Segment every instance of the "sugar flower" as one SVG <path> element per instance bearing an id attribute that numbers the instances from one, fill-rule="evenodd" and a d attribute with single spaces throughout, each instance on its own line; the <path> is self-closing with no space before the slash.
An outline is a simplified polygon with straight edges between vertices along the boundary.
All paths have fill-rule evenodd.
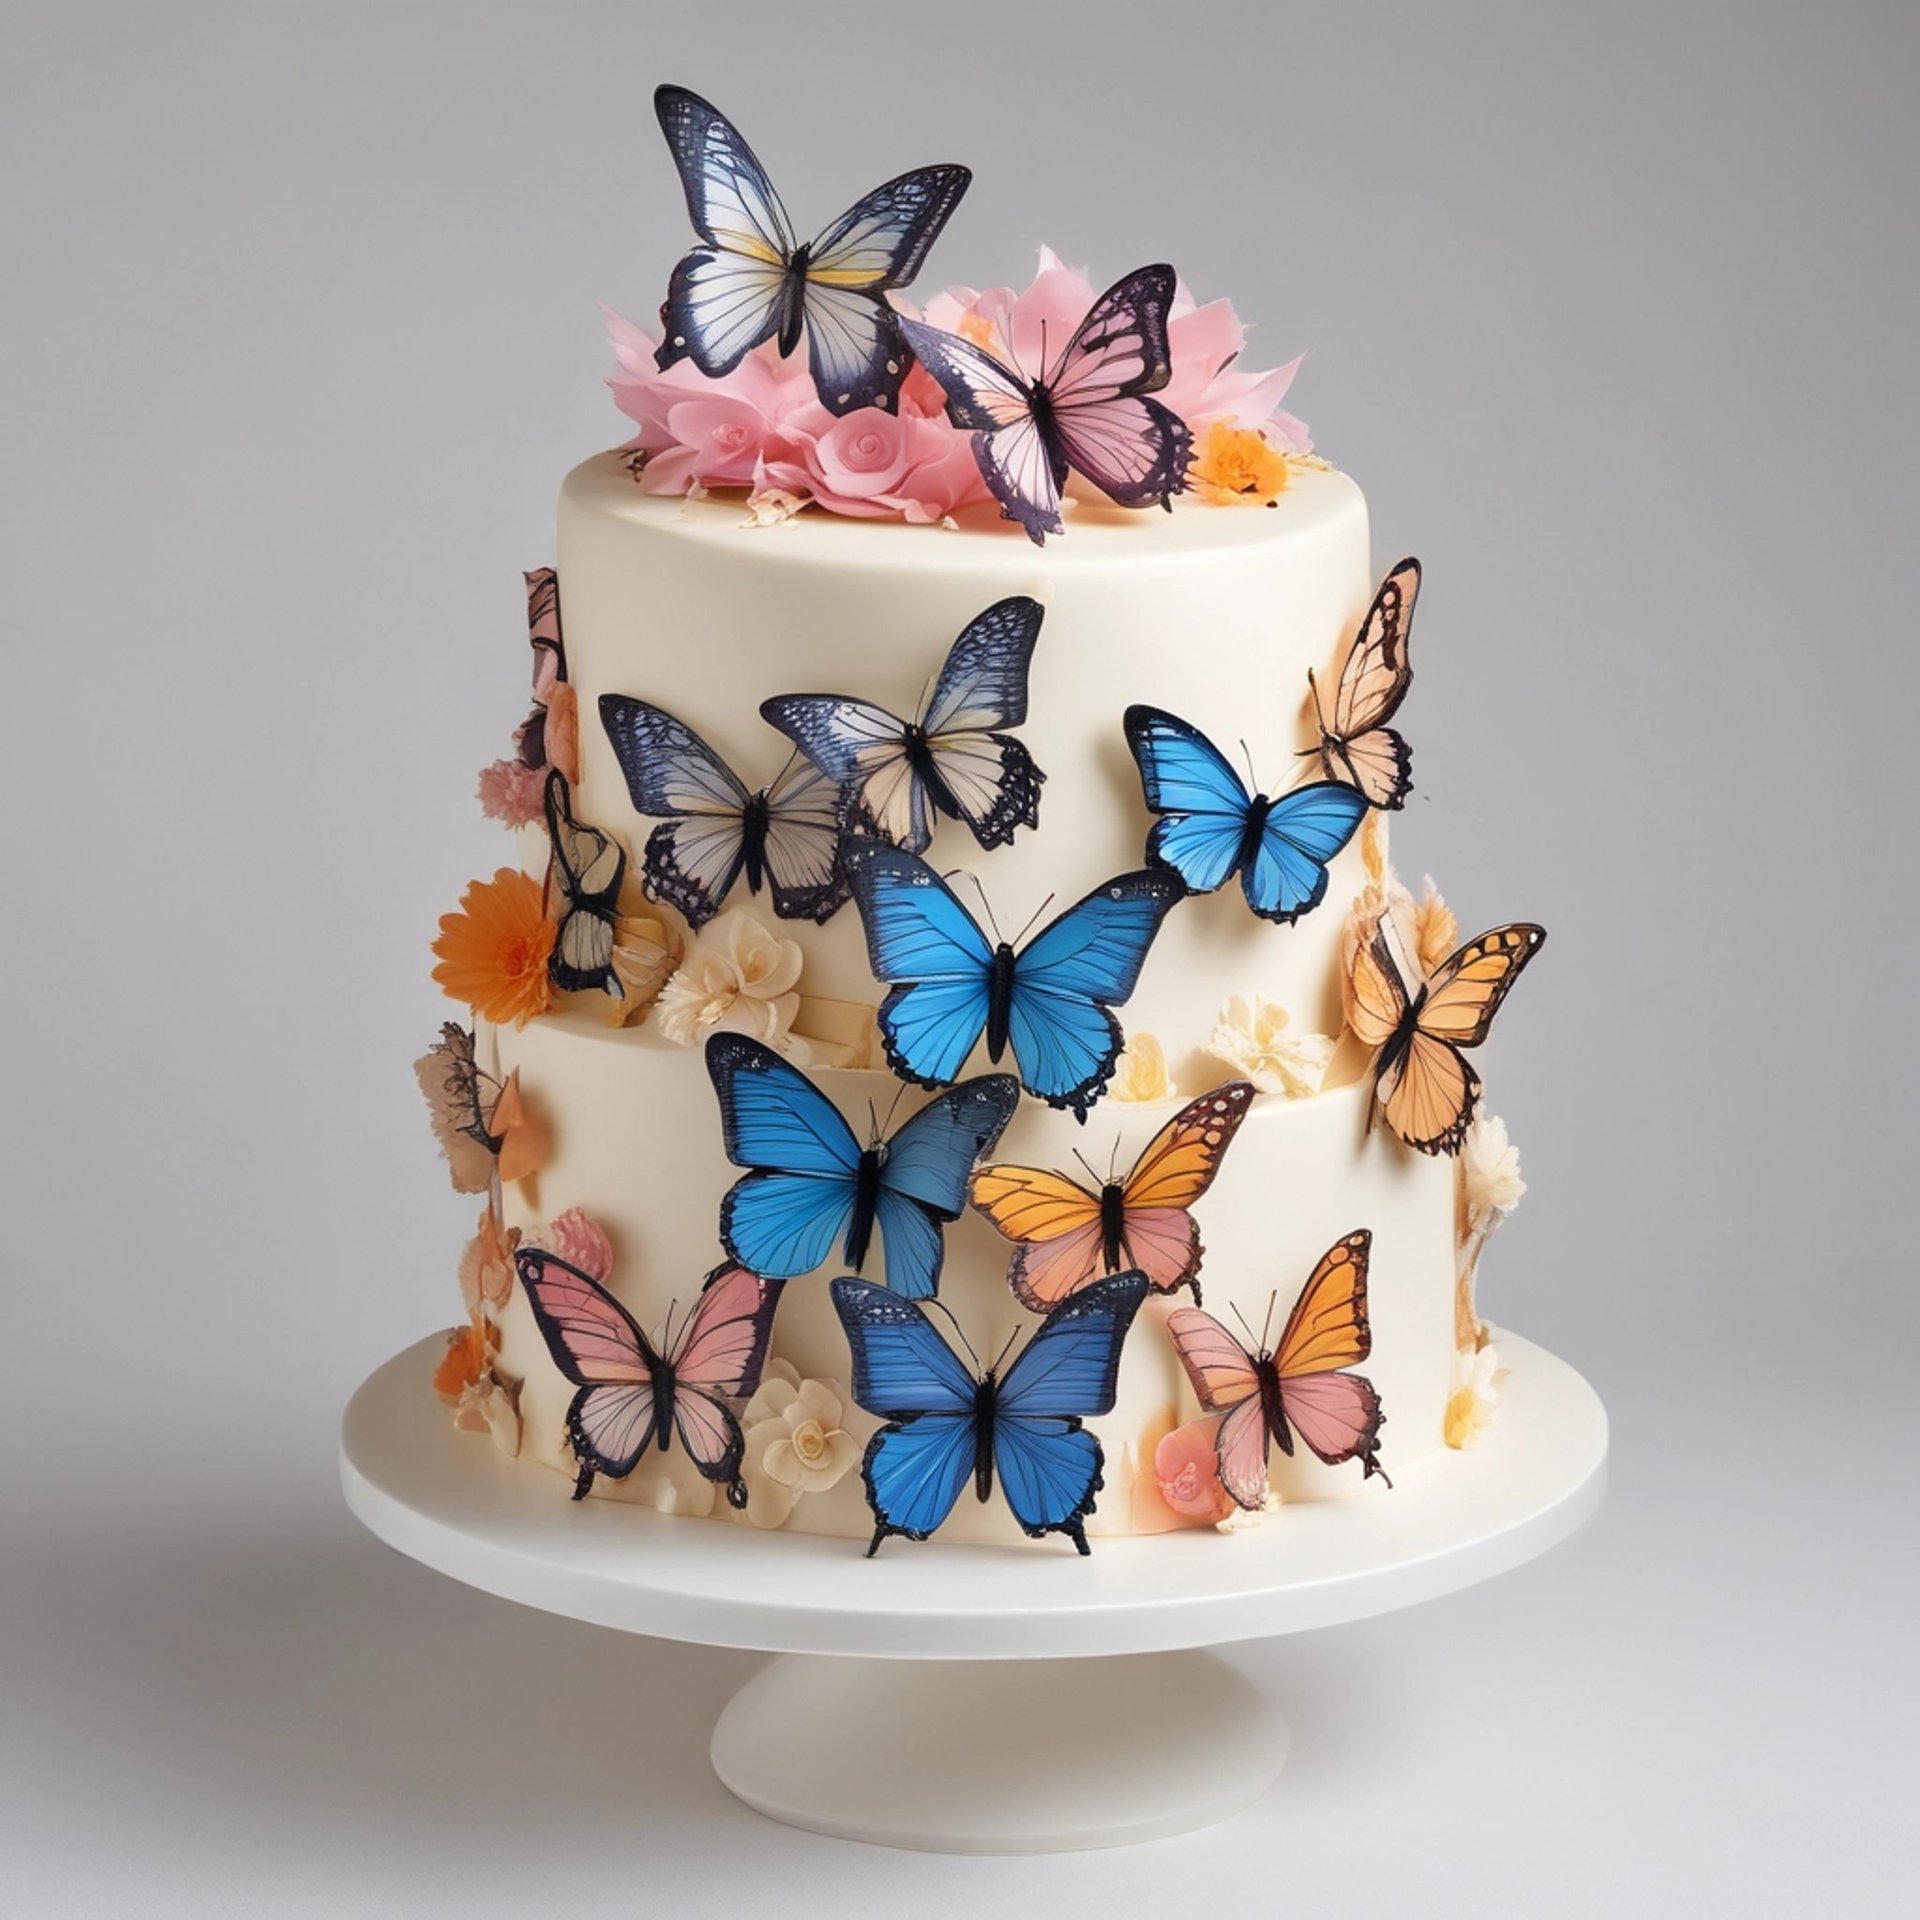
<path id="1" fill-rule="evenodd" d="M 677 1046 L 698 1047 L 715 1031 L 739 1032 L 778 1048 L 787 1039 L 801 999 L 796 989 L 803 961 L 799 944 L 779 936 L 744 910 L 732 909 L 716 917 L 689 944 L 680 965 L 659 995 L 655 1013 L 660 1032 Z"/>
<path id="2" fill-rule="evenodd" d="M 742 1515 L 751 1523 L 767 1529 L 783 1526 L 805 1494 L 825 1491 L 838 1484 L 862 1458 L 863 1446 L 843 1425 L 850 1397 L 843 1386 L 829 1379 L 802 1379 L 789 1363 L 775 1359 L 767 1364 L 759 1387 L 741 1417 L 746 1449 L 741 1472 L 749 1498 Z"/>
<path id="3" fill-rule="evenodd" d="M 459 1431 L 488 1433 L 498 1449 L 510 1459 L 519 1455 L 522 1435 L 517 1388 L 489 1369 L 462 1388 L 454 1404 L 454 1425 Z"/>
<path id="4" fill-rule="evenodd" d="M 446 1349 L 434 1375 L 433 1383 L 436 1393 L 451 1405 L 457 1403 L 463 1393 L 481 1379 L 489 1367 L 494 1339 L 493 1329 L 483 1313 L 476 1308 L 471 1314 L 467 1324 L 448 1333 Z"/>
<path id="5" fill-rule="evenodd" d="M 1499 1399 L 1498 1386 L 1505 1377 L 1493 1345 L 1462 1348 L 1455 1357 L 1452 1393 L 1444 1410 L 1443 1433 L 1446 1446 L 1459 1450 L 1474 1445 L 1491 1420 Z"/>
<path id="6" fill-rule="evenodd" d="M 1265 997 L 1235 995 L 1223 1007 L 1206 1050 L 1265 1092 L 1303 1098 L 1319 1092 L 1335 1051 L 1335 1040 L 1323 1034 L 1292 1032 L 1288 1010 Z"/>
<path id="7" fill-rule="evenodd" d="M 1226 506 L 1245 505 L 1272 506 L 1289 483 L 1290 469 L 1286 457 L 1257 430 L 1230 426 L 1223 418 L 1211 421 L 1200 439 L 1188 474 L 1192 492 L 1209 504 Z"/>
<path id="8" fill-rule="evenodd" d="M 489 1125 L 496 1144 L 496 1168 L 502 1183 L 530 1178 L 544 1164 L 550 1150 L 550 1137 L 546 1124 L 529 1109 L 522 1094 L 517 1069 L 508 1076 L 492 1109 Z"/>
<path id="9" fill-rule="evenodd" d="M 641 1022 L 678 965 L 683 951 L 683 939 L 674 926 L 654 909 L 619 914 L 615 924 L 612 967 L 621 990 L 618 997 L 610 999 L 605 1022 L 610 1026 L 629 1026 Z"/>
<path id="10" fill-rule="evenodd" d="M 1494 1215 L 1503 1217 L 1516 1209 L 1526 1191 L 1517 1149 L 1511 1144 L 1504 1120 L 1483 1109 L 1469 1126 L 1461 1148 L 1461 1171 L 1470 1227 L 1479 1225 Z"/>
<path id="11" fill-rule="evenodd" d="M 448 1162 L 452 1185 L 456 1192 L 472 1194 L 489 1191 L 495 1172 L 494 1142 L 482 1120 L 473 1033 L 455 1023 L 446 1022 L 431 1049 L 414 1063 L 414 1074 L 427 1101 L 433 1132 Z"/>
<path id="12" fill-rule="evenodd" d="M 614 1265 L 614 1251 L 609 1236 L 578 1206 L 565 1211 L 544 1226 L 527 1234 L 527 1243 L 550 1253 L 603 1284 L 610 1280 Z"/>
<path id="13" fill-rule="evenodd" d="M 477 1232 L 464 1250 L 459 1268 L 460 1293 L 471 1315 L 489 1312 L 496 1316 L 511 1295 L 515 1274 L 513 1256 L 521 1237 L 518 1229 L 504 1229 L 490 1205 L 481 1214 Z"/>
<path id="14" fill-rule="evenodd" d="M 543 817 L 544 774 L 515 757 L 495 761 L 480 771 L 477 792 L 483 814 L 515 830 L 539 821 Z"/>
<path id="15" fill-rule="evenodd" d="M 1269 1486 L 1261 1505 L 1257 1508 L 1247 1509 L 1234 1505 L 1233 1510 L 1215 1523 L 1215 1531 L 1225 1534 L 1249 1530 L 1260 1526 L 1282 1509 L 1283 1503 L 1278 1493 Z"/>
<path id="16" fill-rule="evenodd" d="M 548 964 L 556 930 L 545 912 L 540 885 L 519 870 L 502 867 L 491 880 L 470 882 L 457 912 L 442 916 L 433 950 L 439 961 L 431 976 L 449 997 L 469 1006 L 494 1024 L 522 1026 L 552 1003 Z"/>
<path id="17" fill-rule="evenodd" d="M 1421 967 L 1429 973 L 1451 956 L 1459 945 L 1459 928 L 1457 919 L 1438 891 L 1431 876 L 1425 876 L 1421 896 L 1413 905 L 1416 954 Z"/>
<path id="18" fill-rule="evenodd" d="M 1220 1416 L 1215 1415 L 1143 1435 L 1140 1451 L 1151 1459 L 1134 1481 L 1131 1518 L 1136 1531 L 1149 1533 L 1217 1525 L 1238 1509 L 1219 1479 L 1216 1442 Z"/>
<path id="19" fill-rule="evenodd" d="M 1162 1043 L 1151 1032 L 1139 1032 L 1129 1036 L 1116 1065 L 1115 1075 L 1109 1091 L 1112 1099 L 1123 1102 L 1157 1102 L 1177 1098 L 1177 1091 L 1168 1067 Z"/>
<path id="20" fill-rule="evenodd" d="M 1386 813 L 1376 809 L 1368 809 L 1358 838 L 1363 868 L 1368 880 L 1377 885 L 1383 883 L 1390 869 L 1388 856 L 1389 832 Z"/>

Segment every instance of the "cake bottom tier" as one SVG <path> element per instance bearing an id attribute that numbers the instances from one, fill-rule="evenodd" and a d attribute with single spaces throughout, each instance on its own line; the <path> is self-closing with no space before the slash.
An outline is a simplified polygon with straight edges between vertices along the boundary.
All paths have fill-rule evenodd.
<path id="1" fill-rule="evenodd" d="M 1369 1120 L 1369 1087 L 1351 1083 L 1306 1099 L 1258 1096 L 1196 1213 L 1206 1251 L 1199 1277 L 1207 1310 L 1232 1328 L 1279 1329 L 1316 1262 L 1336 1241 L 1364 1227 L 1373 1234 L 1369 1295 L 1372 1351 L 1361 1367 L 1384 1405 L 1378 1458 L 1388 1473 L 1440 1447 L 1454 1355 L 1455 1166 L 1411 1153 Z M 501 1072 L 518 1071 L 523 1094 L 551 1131 L 551 1149 L 539 1175 L 506 1188 L 505 1223 L 531 1236 L 576 1207 L 608 1234 L 616 1253 L 610 1288 L 650 1334 L 685 1313 L 723 1253 L 716 1233 L 721 1199 L 740 1173 L 725 1158 L 715 1097 L 700 1055 L 575 1011 L 487 1034 Z M 1086 1529 L 1091 1536 L 1161 1530 L 1171 1522 L 1151 1467 L 1158 1439 L 1200 1412 L 1163 1325 L 1182 1295 L 1149 1298 L 1126 1342 L 1113 1412 L 1087 1422 L 1105 1449 L 1105 1484 Z M 1180 1103 L 1103 1101 L 1086 1125 L 1024 1098 L 992 1159 L 1074 1171 L 1076 1149 L 1096 1168 L 1127 1167 Z M 827 1293 L 833 1266 L 787 1284 L 775 1320 L 769 1369 L 778 1379 L 830 1383 L 810 1400 L 841 1408 L 841 1425 L 861 1450 L 878 1424 L 851 1402 L 847 1343 Z M 1008 1242 L 970 1211 L 948 1228 L 940 1297 L 977 1353 L 988 1360 L 1037 1323 L 1007 1288 Z M 564 1417 L 571 1397 L 517 1288 L 503 1313 L 498 1371 L 520 1381 L 521 1459 L 573 1475 Z M 857 1463 L 829 1487 L 796 1493 L 761 1469 L 772 1428 L 755 1445 L 749 1420 L 748 1520 L 867 1540 L 874 1529 Z M 647 1457 L 626 1481 L 596 1480 L 592 1496 L 728 1520 L 732 1511 L 676 1450 Z M 922 1097 L 881 1072 L 819 1070 L 812 1075 L 863 1139 L 900 1097 L 900 1118 Z M 1299 1447 L 1270 1458 L 1271 1485 L 1282 1502 L 1337 1499 L 1362 1490 L 1359 1462 L 1330 1469 Z M 998 1494 L 982 1505 L 968 1491 L 941 1532 L 942 1539 L 1029 1545 Z M 1367 1481 L 1368 1497 L 1398 1497 Z"/>

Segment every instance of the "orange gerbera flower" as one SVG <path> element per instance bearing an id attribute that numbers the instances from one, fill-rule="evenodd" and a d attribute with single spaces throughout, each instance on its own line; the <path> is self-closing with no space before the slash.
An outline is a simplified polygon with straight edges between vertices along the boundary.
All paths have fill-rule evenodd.
<path id="1" fill-rule="evenodd" d="M 440 962 L 431 975 L 449 997 L 470 1007 L 495 1025 L 521 1025 L 550 1006 L 552 993 L 547 967 L 555 936 L 555 926 L 545 913 L 541 885 L 516 869 L 501 868 L 490 881 L 473 881 L 464 892 L 459 912 L 442 916 L 433 949 Z"/>
<path id="2" fill-rule="evenodd" d="M 1223 418 L 1209 424 L 1188 473 L 1195 493 L 1214 505 L 1272 505 L 1289 481 L 1289 466 L 1283 453 L 1269 444 L 1260 432 L 1232 427 Z"/>
<path id="3" fill-rule="evenodd" d="M 446 1351 L 434 1375 L 434 1390 L 449 1403 L 459 1400 L 463 1390 L 475 1383 L 487 1369 L 490 1357 L 491 1334 L 483 1315 L 476 1311 L 467 1326 L 450 1332 Z"/>

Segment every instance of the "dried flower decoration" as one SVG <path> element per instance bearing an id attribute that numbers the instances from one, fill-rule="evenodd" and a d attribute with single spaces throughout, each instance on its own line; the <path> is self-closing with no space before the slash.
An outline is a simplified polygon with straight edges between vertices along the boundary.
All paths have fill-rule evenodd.
<path id="1" fill-rule="evenodd" d="M 1421 969 L 1430 973 L 1451 956 L 1460 943 L 1460 931 L 1457 919 L 1437 889 L 1431 875 L 1423 878 L 1422 894 L 1413 908 L 1416 953 Z"/>
<path id="2" fill-rule="evenodd" d="M 544 773 L 514 758 L 497 760 L 481 770 L 477 791 L 483 815 L 500 821 L 514 831 L 542 820 Z"/>
<path id="3" fill-rule="evenodd" d="M 530 1112 L 521 1093 L 517 1069 L 508 1076 L 493 1107 L 490 1123 L 497 1142 L 497 1170 L 503 1183 L 528 1179 L 544 1165 L 550 1151 L 550 1136 L 545 1124 Z"/>
<path id="4" fill-rule="evenodd" d="M 684 944 L 680 933 L 655 908 L 620 914 L 615 922 L 612 968 L 621 990 L 619 998 L 611 1000 L 605 1018 L 608 1026 L 621 1027 L 637 1024 L 643 1019 L 680 962 Z"/>
<path id="5" fill-rule="evenodd" d="M 433 1132 L 448 1162 L 454 1191 L 469 1194 L 489 1191 L 494 1175 L 496 1144 L 488 1127 L 495 1091 L 490 1082 L 484 1084 L 474 1059 L 474 1035 L 453 1022 L 446 1022 L 431 1049 L 414 1063 L 414 1072 L 428 1106 Z"/>
<path id="6" fill-rule="evenodd" d="M 434 1389 L 444 1401 L 453 1404 L 489 1370 L 494 1337 L 493 1331 L 484 1314 L 476 1308 L 465 1326 L 452 1330 L 448 1336 L 446 1350 L 434 1376 Z"/>
<path id="7" fill-rule="evenodd" d="M 609 1284 L 614 1267 L 615 1257 L 610 1237 L 578 1206 L 565 1211 L 541 1228 L 531 1231 L 526 1237 L 527 1244 L 550 1253 L 603 1285 Z"/>
<path id="8" fill-rule="evenodd" d="M 1458 1347 L 1484 1345 L 1486 1334 L 1476 1308 L 1477 1269 L 1487 1242 L 1519 1204 L 1526 1191 L 1517 1151 L 1510 1142 L 1504 1120 L 1483 1110 L 1470 1125 L 1462 1145 L 1459 1170 L 1459 1229 L 1456 1259 L 1455 1335 Z"/>
<path id="9" fill-rule="evenodd" d="M 1178 1091 L 1169 1069 L 1162 1043 L 1149 1031 L 1128 1034 L 1126 1045 L 1118 1059 L 1108 1096 L 1115 1101 L 1141 1103 L 1168 1101 L 1178 1097 Z"/>
<path id="10" fill-rule="evenodd" d="M 454 1403 L 454 1425 L 458 1431 L 489 1434 L 497 1448 L 510 1459 L 519 1456 L 522 1434 L 518 1402 L 519 1389 L 489 1369 L 463 1388 Z"/>
<path id="11" fill-rule="evenodd" d="M 495 1318 L 510 1297 L 514 1281 L 513 1254 L 522 1237 L 517 1229 L 504 1229 L 490 1206 L 482 1211 L 476 1233 L 463 1252 L 459 1272 L 461 1294 L 470 1316 L 488 1315 Z"/>
<path id="12" fill-rule="evenodd" d="M 546 914 L 540 885 L 518 870 L 503 867 L 489 880 L 469 883 L 458 911 L 441 917 L 433 951 L 439 961 L 431 976 L 449 997 L 469 1006 L 494 1024 L 521 1026 L 550 1006 L 552 991 L 547 969 L 556 930 Z"/>
<path id="13" fill-rule="evenodd" d="M 828 1379 L 805 1379 L 785 1360 L 770 1360 L 759 1387 L 741 1418 L 747 1448 L 741 1469 L 749 1499 L 741 1514 L 750 1523 L 770 1530 L 784 1525 L 805 1495 L 826 1491 L 840 1482 L 861 1461 L 863 1446 L 844 1426 L 850 1396 L 839 1382 Z"/>
<path id="14" fill-rule="evenodd" d="M 1214 1523 L 1216 1532 L 1227 1534 L 1249 1530 L 1263 1525 L 1274 1515 L 1281 1511 L 1284 1504 L 1276 1491 L 1270 1485 L 1262 1503 L 1258 1508 L 1244 1509 L 1235 1504 L 1231 1512 Z"/>
<path id="15" fill-rule="evenodd" d="M 1292 1031 L 1288 1009 L 1263 997 L 1235 995 L 1226 1002 L 1205 1049 L 1265 1092 L 1303 1098 L 1319 1092 L 1335 1051 L 1335 1041 L 1330 1036 Z"/>
<path id="16" fill-rule="evenodd" d="M 677 1046 L 698 1047 L 714 1032 L 738 1032 L 779 1049 L 787 1042 L 801 1000 L 797 990 L 803 958 L 797 942 L 779 936 L 742 909 L 727 910 L 708 923 L 687 946 L 680 965 L 657 997 L 655 1019 L 662 1035 Z"/>
<path id="17" fill-rule="evenodd" d="M 1273 506 L 1290 481 L 1290 467 L 1285 452 L 1269 443 L 1261 431 L 1233 426 L 1226 418 L 1215 418 L 1202 435 L 1188 474 L 1191 490 L 1209 504 L 1224 506 L 1244 505 Z"/>
<path id="18" fill-rule="evenodd" d="M 1383 885 L 1390 870 L 1389 853 L 1389 831 L 1387 815 L 1378 808 L 1369 811 L 1358 836 L 1363 868 L 1368 880 L 1376 886 Z"/>
<path id="19" fill-rule="evenodd" d="M 1491 1345 L 1463 1347 L 1456 1353 L 1452 1392 L 1444 1412 L 1443 1433 L 1447 1447 L 1461 1450 L 1474 1445 L 1491 1421 L 1499 1400 L 1499 1386 L 1506 1374 L 1499 1364 L 1496 1349 Z"/>

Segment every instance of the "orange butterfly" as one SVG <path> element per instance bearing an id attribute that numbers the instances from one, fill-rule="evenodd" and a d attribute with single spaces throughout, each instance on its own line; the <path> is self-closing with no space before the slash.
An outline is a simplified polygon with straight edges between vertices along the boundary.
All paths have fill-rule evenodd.
<path id="1" fill-rule="evenodd" d="M 1348 967 L 1346 1003 L 1348 1025 L 1365 1045 L 1376 1050 L 1376 1095 L 1390 1127 L 1408 1145 L 1425 1154 L 1457 1153 L 1480 1097 L 1481 1079 L 1460 1051 L 1483 1043 L 1504 997 L 1546 939 L 1545 929 L 1527 922 L 1500 926 L 1465 944 L 1410 992 L 1389 915 L 1383 912 L 1369 937 L 1357 944 Z"/>
<path id="2" fill-rule="evenodd" d="M 1403 736 L 1385 724 L 1399 708 L 1412 682 L 1407 645 L 1421 579 L 1420 562 L 1408 557 L 1392 569 L 1381 584 L 1343 666 L 1335 694 L 1332 725 L 1328 721 L 1312 670 L 1308 676 L 1321 737 L 1318 747 L 1306 749 L 1300 757 L 1318 756 L 1327 777 L 1357 787 L 1375 809 L 1400 810 L 1411 787 L 1411 752 Z"/>
<path id="3" fill-rule="evenodd" d="M 1249 1082 L 1228 1082 L 1187 1104 L 1150 1142 L 1124 1182 L 1112 1178 L 1095 1192 L 1062 1173 L 1008 1164 L 977 1169 L 970 1182 L 970 1203 L 1017 1247 L 1007 1273 L 1012 1292 L 1032 1311 L 1044 1313 L 1104 1274 L 1139 1270 L 1155 1290 L 1168 1292 L 1193 1282 L 1204 1252 L 1189 1209 L 1206 1193 L 1256 1094 Z"/>

